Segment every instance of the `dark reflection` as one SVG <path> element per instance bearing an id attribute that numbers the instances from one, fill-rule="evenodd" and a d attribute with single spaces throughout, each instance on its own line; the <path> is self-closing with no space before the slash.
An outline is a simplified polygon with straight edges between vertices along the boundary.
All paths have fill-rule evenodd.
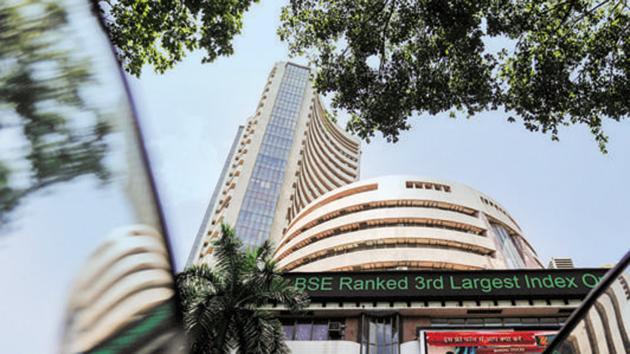
<path id="1" fill-rule="evenodd" d="M 627 266 L 630 262 L 630 253 L 628 253 L 615 269 L 611 270 L 607 279 L 586 299 L 582 307 L 569 319 L 565 327 L 545 353 L 561 354 L 612 353 L 630 353 L 630 270 Z"/>
<path id="2" fill-rule="evenodd" d="M 156 197 L 137 130 L 131 102 L 108 42 L 92 13 L 89 1 L 75 0 L 24 1 L 0 0 L 0 180 L 0 278 L 10 281 L 12 291 L 4 291 L 0 309 L 7 327 L 0 323 L 3 353 L 175 353 L 181 349 L 171 258 Z"/>

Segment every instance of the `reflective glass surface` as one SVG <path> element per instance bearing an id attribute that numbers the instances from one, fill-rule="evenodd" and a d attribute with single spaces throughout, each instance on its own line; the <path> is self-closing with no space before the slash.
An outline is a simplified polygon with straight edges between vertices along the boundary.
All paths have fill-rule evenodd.
<path id="1" fill-rule="evenodd" d="M 328 323 L 314 323 L 313 326 L 312 340 L 327 340 L 328 338 L 328 327 L 329 327 Z"/>
<path id="2" fill-rule="evenodd" d="M 295 65 L 287 64 L 280 85 L 279 90 L 272 109 L 271 117 L 264 134 L 261 147 L 256 158 L 252 174 L 248 184 L 243 202 L 235 227 L 236 234 L 242 239 L 245 246 L 258 246 L 267 239 L 272 224 L 278 198 L 280 194 L 288 157 L 293 144 L 295 130 L 306 88 L 309 81 L 309 70 Z"/>
<path id="3" fill-rule="evenodd" d="M 294 329 L 294 325 L 290 324 L 292 325 L 284 325 L 282 326 L 284 334 L 286 340 L 292 340 L 293 338 Z"/>
<path id="4" fill-rule="evenodd" d="M 295 340 L 311 340 L 312 325 L 311 323 L 297 323 L 296 326 Z"/>
<path id="5" fill-rule="evenodd" d="M 565 329 L 560 332 L 545 353 L 550 354 L 575 354 L 598 353 L 630 353 L 630 270 L 627 265 L 630 261 L 630 253 L 628 253 L 620 263 L 621 268 L 617 270 L 611 270 L 608 281 L 604 280 L 598 288 L 594 289 L 592 293 L 585 301 L 584 305 L 569 319 Z"/>
<path id="6" fill-rule="evenodd" d="M 363 324 L 362 338 L 361 339 L 362 353 L 367 354 L 399 354 L 398 317 L 364 317 Z"/>
<path id="7" fill-rule="evenodd" d="M 329 331 L 330 325 L 328 320 L 293 319 L 284 319 L 282 322 L 283 331 L 285 336 L 285 339 L 290 341 L 294 340 L 303 341 L 322 341 L 336 339 L 340 338 L 331 338 Z"/>
<path id="8" fill-rule="evenodd" d="M 170 255 L 156 197 L 126 85 L 110 46 L 91 7 L 95 2 L 76 0 L 8 1 L 0 1 L 0 182 L 0 277 L 5 285 L 0 303 L 0 335 L 3 353 L 175 353 L 178 323 Z"/>
<path id="9" fill-rule="evenodd" d="M 522 257 L 517 248 L 512 238 L 504 227 L 498 224 L 492 224 L 492 228 L 498 239 L 502 253 L 505 257 L 506 263 L 509 269 L 520 269 L 525 268 L 525 264 Z"/>

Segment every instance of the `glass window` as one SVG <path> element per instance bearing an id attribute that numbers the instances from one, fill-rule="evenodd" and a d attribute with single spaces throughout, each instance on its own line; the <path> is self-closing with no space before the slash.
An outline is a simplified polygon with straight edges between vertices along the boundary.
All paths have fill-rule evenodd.
<path id="1" fill-rule="evenodd" d="M 387 317 L 369 317 L 365 316 L 363 320 L 363 328 L 361 342 L 362 350 L 361 352 L 365 354 L 399 354 L 399 333 L 398 318 L 397 316 Z"/>
<path id="2" fill-rule="evenodd" d="M 294 328 L 293 324 L 289 324 L 291 325 L 284 325 L 282 326 L 286 341 L 287 340 L 293 340 Z"/>
<path id="3" fill-rule="evenodd" d="M 525 264 L 521 255 L 513 239 L 509 234 L 505 227 L 499 224 L 491 224 L 493 230 L 497 238 L 498 243 L 501 251 L 505 258 L 506 264 L 509 269 L 516 269 L 525 268 Z"/>
<path id="4" fill-rule="evenodd" d="M 312 340 L 327 340 L 328 338 L 328 324 L 327 322 L 325 323 L 317 323 L 313 324 L 312 335 Z"/>
<path id="5" fill-rule="evenodd" d="M 283 331 L 287 340 L 315 341 L 334 340 L 343 339 L 343 323 L 341 327 L 336 326 L 336 330 L 331 330 L 330 322 L 339 322 L 344 323 L 344 319 L 338 320 L 323 320 L 293 319 L 283 319 L 282 322 Z"/>
<path id="6" fill-rule="evenodd" d="M 311 340 L 312 325 L 311 323 L 297 323 L 295 326 L 295 340 Z"/>
<path id="7" fill-rule="evenodd" d="M 272 111 L 271 117 L 264 134 L 262 144 L 255 161 L 251 180 L 246 190 L 242 208 L 235 225 L 236 233 L 244 242 L 245 246 L 256 246 L 260 244 L 267 238 L 272 223 L 289 152 L 293 142 L 293 137 L 298 118 L 298 114 L 308 82 L 309 76 L 308 69 L 288 64 L 284 73 Z M 257 217 L 253 218 L 247 217 L 248 212 L 254 213 Z"/>

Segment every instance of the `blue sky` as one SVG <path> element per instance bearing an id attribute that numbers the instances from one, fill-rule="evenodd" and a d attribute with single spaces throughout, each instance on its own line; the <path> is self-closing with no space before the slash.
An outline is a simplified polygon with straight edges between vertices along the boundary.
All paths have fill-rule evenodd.
<path id="1" fill-rule="evenodd" d="M 452 119 L 445 117 L 415 116 L 410 119 L 413 129 L 402 134 L 397 145 L 378 139 L 362 146 L 361 178 L 390 174 L 412 174 L 437 177 L 465 183 L 495 198 L 515 217 L 545 263 L 553 256 L 571 256 L 578 266 L 596 266 L 617 261 L 630 246 L 630 226 L 627 222 L 630 216 L 630 122 L 605 124 L 610 140 L 608 155 L 602 155 L 586 127 L 579 126 L 562 129 L 559 142 L 552 142 L 548 136 L 527 131 L 520 123 L 508 123 L 500 112 L 488 112 L 469 119 Z M 177 261 L 181 265 L 185 260 L 238 125 L 254 112 L 267 75 L 274 62 L 288 59 L 287 47 L 276 37 L 281 2 L 264 2 L 253 6 L 246 16 L 243 33 L 235 39 L 235 55 L 204 65 L 200 64 L 201 53 L 191 55 L 175 69 L 163 75 L 156 75 L 147 69 L 140 80 L 132 80 L 135 97 L 141 112 L 170 227 Z"/>

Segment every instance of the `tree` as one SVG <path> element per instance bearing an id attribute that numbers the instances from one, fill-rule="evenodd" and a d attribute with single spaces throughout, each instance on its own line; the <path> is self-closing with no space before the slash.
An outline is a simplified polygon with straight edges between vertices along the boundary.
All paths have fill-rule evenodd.
<path id="1" fill-rule="evenodd" d="M 118 59 L 129 73 L 139 77 L 143 66 L 147 64 L 152 65 L 157 72 L 162 73 L 181 61 L 187 52 L 199 49 L 206 51 L 202 63 L 212 62 L 220 56 L 229 56 L 234 52 L 232 41 L 235 35 L 239 34 L 242 28 L 243 15 L 256 0 L 161 0 L 157 1 L 119 0 L 92 0 L 97 2 L 108 34 L 117 51 Z"/>
<path id="2" fill-rule="evenodd" d="M 193 265 L 177 276 L 177 284 L 181 297 L 185 327 L 192 346 L 191 354 L 208 354 L 227 353 L 234 348 L 239 353 L 255 354 L 276 353 L 289 353 L 285 343 L 281 323 L 261 307 L 273 303 L 286 305 L 291 311 L 297 311 L 303 308 L 307 303 L 306 295 L 289 284 L 276 270 L 275 263 L 271 260 L 272 248 L 270 243 L 266 242 L 257 249 L 246 251 L 232 229 L 226 225 L 222 225 L 222 235 L 213 244 L 213 253 L 215 261 L 212 270 L 207 264 Z"/>
<path id="3" fill-rule="evenodd" d="M 559 127 L 581 123 L 591 130 L 602 152 L 606 151 L 607 138 L 602 128 L 603 119 L 619 120 L 628 118 L 630 106 L 630 8 L 626 0 L 449 0 L 340 0 L 332 1 L 310 0 L 291 0 L 281 13 L 282 25 L 278 32 L 281 38 L 289 43 L 291 55 L 307 55 L 317 69 L 315 86 L 320 93 L 332 95 L 332 107 L 350 112 L 349 130 L 368 140 L 379 130 L 389 141 L 396 141 L 400 132 L 409 128 L 408 117 L 415 113 L 436 114 L 449 111 L 455 117 L 455 111 L 471 116 L 481 111 L 504 109 L 510 122 L 520 118 L 527 129 L 551 134 L 552 140 L 558 140 Z M 490 50 L 487 45 L 490 41 L 501 46 L 500 50 Z"/>
<path id="4" fill-rule="evenodd" d="M 0 129 L 6 154 L 0 162 L 0 226 L 8 219 L 9 213 L 27 196 L 46 187 L 71 180 L 79 176 L 94 175 L 102 181 L 108 180 L 109 172 L 102 161 L 109 150 L 105 139 L 111 128 L 98 109 L 85 100 L 85 90 L 95 84 L 90 61 L 79 56 L 62 43 L 69 38 L 67 13 L 64 8 L 55 1 L 24 1 L 15 5 L 0 4 L 0 87 Z"/>

